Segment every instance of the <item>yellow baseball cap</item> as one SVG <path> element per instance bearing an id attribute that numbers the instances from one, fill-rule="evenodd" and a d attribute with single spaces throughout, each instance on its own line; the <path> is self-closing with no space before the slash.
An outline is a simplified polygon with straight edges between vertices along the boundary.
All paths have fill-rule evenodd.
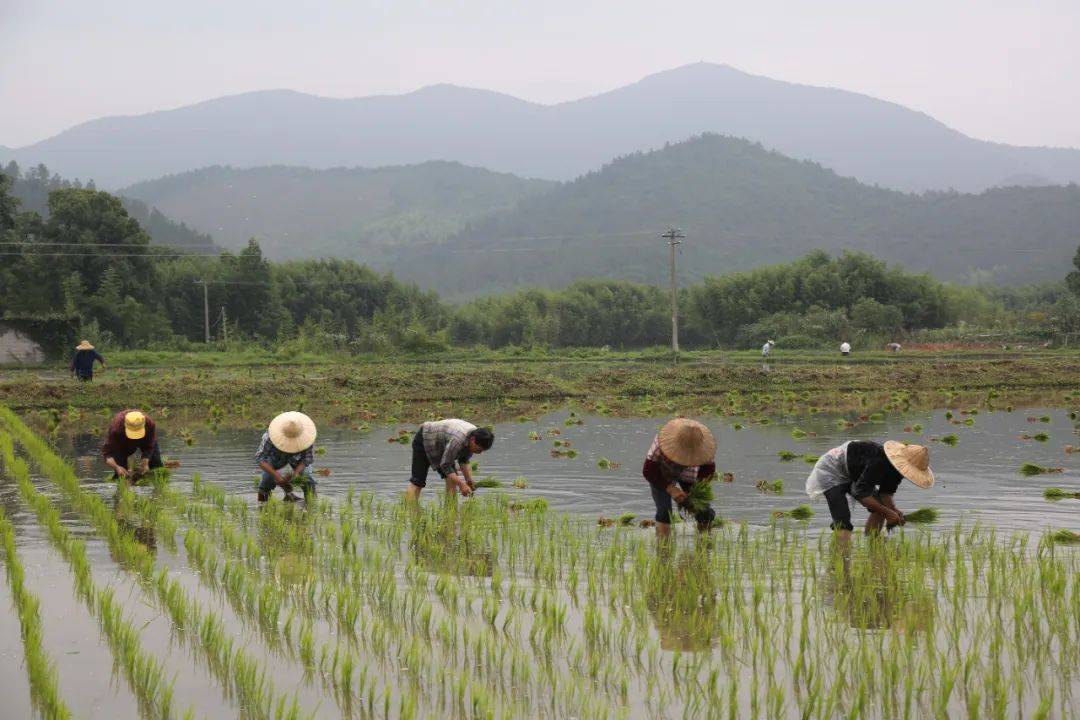
<path id="1" fill-rule="evenodd" d="M 125 434 L 127 438 L 135 440 L 145 438 L 146 430 L 145 425 L 146 419 L 143 413 L 139 411 L 131 411 L 125 414 L 124 421 Z"/>

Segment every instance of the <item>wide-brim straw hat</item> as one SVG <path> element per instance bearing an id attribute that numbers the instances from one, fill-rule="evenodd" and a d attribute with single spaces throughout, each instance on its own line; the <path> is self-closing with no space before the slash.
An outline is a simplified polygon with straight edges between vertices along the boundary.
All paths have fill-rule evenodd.
<path id="1" fill-rule="evenodd" d="M 676 418 L 671 420 L 662 427 L 658 436 L 660 450 L 671 462 L 684 466 L 699 466 L 712 461 L 715 457 L 716 441 L 710 430 L 703 424 L 697 421 L 685 418 Z"/>
<path id="2" fill-rule="evenodd" d="M 74 348 L 77 350 L 92 350 L 96 348 L 92 345 L 89 341 L 84 339 Z"/>
<path id="3" fill-rule="evenodd" d="M 269 426 L 269 433 L 271 441 L 279 450 L 285 453 L 296 453 L 305 450 L 313 445 L 317 434 L 315 424 L 311 418 L 305 414 L 297 411 L 289 411 L 280 414 L 273 419 Z"/>
<path id="4" fill-rule="evenodd" d="M 934 485 L 935 477 L 929 465 L 929 453 L 926 447 L 914 444 L 907 445 L 896 441 L 885 441 L 884 446 L 885 454 L 894 467 L 907 479 L 921 488 L 928 488 Z"/>

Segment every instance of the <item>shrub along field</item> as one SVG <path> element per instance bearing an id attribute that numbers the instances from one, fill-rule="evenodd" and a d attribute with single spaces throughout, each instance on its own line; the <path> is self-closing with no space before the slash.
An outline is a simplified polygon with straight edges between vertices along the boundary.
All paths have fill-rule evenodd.
<path id="1" fill-rule="evenodd" d="M 659 544 L 634 524 L 606 523 L 550 511 L 542 497 L 525 500 L 512 489 L 489 490 L 468 501 L 411 506 L 365 493 L 321 499 L 304 508 L 273 501 L 261 509 L 196 476 L 181 484 L 160 473 L 148 487 L 119 487 L 112 505 L 12 411 L 0 410 L 0 460 L 4 481 L 18 487 L 16 512 L 27 511 L 69 571 L 72 586 L 114 660 L 114 673 L 145 719 L 227 714 L 251 718 L 355 717 L 362 718 L 492 718 L 767 717 L 772 718 L 1071 717 L 1080 712 L 1080 559 L 1066 534 L 1000 536 L 993 528 L 968 525 L 928 531 L 912 525 L 885 540 L 856 538 L 848 550 L 815 533 L 793 512 L 763 526 L 727 525 L 703 539 Z M 57 647 L 41 640 L 57 620 L 36 614 L 32 590 L 23 585 L 18 535 L 0 520 L 7 575 L 22 628 L 27 684 L 34 706 L 43 717 L 65 717 L 83 701 L 55 670 Z M 196 695 L 176 692 L 177 675 L 166 669 L 180 657 L 211 678 L 214 686 Z M 135 624 L 136 608 L 152 606 L 171 626 L 170 640 L 154 641 Z M 101 578 L 129 577 L 136 594 L 120 596 Z M 90 542 L 107 545 L 108 553 L 87 553 Z"/>

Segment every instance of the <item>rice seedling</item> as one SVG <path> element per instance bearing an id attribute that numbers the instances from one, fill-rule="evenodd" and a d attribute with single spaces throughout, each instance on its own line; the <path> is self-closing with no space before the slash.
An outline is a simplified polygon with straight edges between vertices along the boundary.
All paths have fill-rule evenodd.
<path id="1" fill-rule="evenodd" d="M 519 476 L 513 481 L 512 486 L 516 489 L 524 489 L 528 487 L 528 479 L 524 476 Z"/>
<path id="2" fill-rule="evenodd" d="M 817 463 L 821 456 L 811 454 L 803 455 L 804 462 L 812 465 Z"/>
<path id="3" fill-rule="evenodd" d="M 714 500 L 714 491 L 713 487 L 714 477 L 710 477 L 698 481 L 691 485 L 687 493 L 687 498 L 679 507 L 680 513 L 687 517 L 692 517 L 702 512 Z"/>
<path id="4" fill-rule="evenodd" d="M 326 450 L 325 446 L 319 446 L 315 448 L 314 453 L 317 456 L 322 456 L 326 454 Z"/>
<path id="5" fill-rule="evenodd" d="M 958 444 L 959 440 L 958 436 L 951 434 L 944 436 L 940 438 L 940 443 L 950 446 L 955 446 Z"/>
<path id="6" fill-rule="evenodd" d="M 1043 415 L 1038 418 L 1039 422 L 1044 423 L 1051 423 L 1053 419 L 1049 416 Z"/>
<path id="7" fill-rule="evenodd" d="M 72 717 L 71 711 L 60 695 L 56 667 L 42 646 L 43 629 L 40 613 L 40 600 L 25 587 L 23 566 L 17 554 L 15 532 L 2 507 L 0 507 L 0 544 L 3 548 L 6 575 L 20 626 L 23 648 L 24 662 L 30 688 L 31 702 L 41 717 L 63 719 Z"/>
<path id="8" fill-rule="evenodd" d="M 1019 473 L 1027 477 L 1045 474 L 1063 473 L 1063 468 L 1054 468 L 1041 466 L 1037 464 L 1029 462 L 1025 462 L 1020 466 Z"/>
<path id="9" fill-rule="evenodd" d="M 792 429 L 790 434 L 793 439 L 798 440 L 805 439 L 807 436 L 807 431 L 797 427 Z"/>
<path id="10" fill-rule="evenodd" d="M 529 440 L 534 442 L 538 441 L 542 439 L 542 435 L 535 431 L 529 432 Z"/>
<path id="11" fill-rule="evenodd" d="M 736 422 L 732 425 L 732 429 L 736 431 L 742 430 L 744 426 L 741 424 Z"/>
<path id="12" fill-rule="evenodd" d="M 620 515 L 617 520 L 619 525 L 626 526 L 630 526 L 634 520 L 637 516 L 633 513 L 625 513 Z"/>
<path id="13" fill-rule="evenodd" d="M 322 477 L 328 477 L 332 474 L 332 470 L 327 467 L 320 467 L 313 470 L 313 473 Z"/>
<path id="14" fill-rule="evenodd" d="M 802 504 L 790 510 L 784 511 L 776 511 L 771 514 L 774 519 L 789 518 L 800 520 L 804 520 L 808 519 L 814 515 L 814 510 L 808 505 Z"/>
<path id="15" fill-rule="evenodd" d="M 1046 443 L 1049 439 L 1049 434 L 1041 432 L 1034 435 L 1033 438 L 1035 441 Z"/>
<path id="16" fill-rule="evenodd" d="M 479 489 L 486 488 L 497 488 L 502 487 L 502 482 L 498 480 L 493 476 L 488 476 L 476 481 L 475 482 L 475 488 Z"/>
<path id="17" fill-rule="evenodd" d="M 788 462 L 794 460 L 798 455 L 797 453 L 785 450 L 782 450 L 777 453 L 780 461 L 784 462 Z"/>
<path id="18" fill-rule="evenodd" d="M 904 515 L 905 521 L 916 524 L 932 524 L 937 522 L 940 514 L 936 508 L 920 508 Z"/>
<path id="19" fill-rule="evenodd" d="M 783 478 L 770 481 L 762 479 L 758 481 L 755 485 L 758 490 L 765 493 L 780 495 L 783 494 L 784 484 Z"/>
<path id="20" fill-rule="evenodd" d="M 1067 499 L 1080 499 L 1080 492 L 1064 490 L 1060 488 L 1052 487 L 1044 489 L 1043 495 L 1046 500 L 1057 501 Z"/>
<path id="21" fill-rule="evenodd" d="M 608 470 L 613 469 L 617 469 L 620 467 L 620 463 L 611 460 L 605 457 L 600 457 L 597 461 L 597 468 Z"/>

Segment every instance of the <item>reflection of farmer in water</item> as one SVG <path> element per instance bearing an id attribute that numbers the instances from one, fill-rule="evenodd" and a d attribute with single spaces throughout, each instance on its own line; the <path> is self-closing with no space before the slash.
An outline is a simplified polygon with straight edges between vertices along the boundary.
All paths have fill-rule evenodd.
<path id="1" fill-rule="evenodd" d="M 927 574 L 913 572 L 913 563 L 905 559 L 903 548 L 888 543 L 871 542 L 853 557 L 846 551 L 836 551 L 829 567 L 826 595 L 839 618 L 854 628 L 864 630 L 893 628 L 906 632 L 926 631 L 933 622 L 936 598 L 936 593 Z"/>
<path id="2" fill-rule="evenodd" d="M 646 604 L 658 631 L 661 649 L 668 651 L 694 652 L 709 650 L 715 643 L 718 634 L 717 605 L 711 546 L 707 541 L 697 541 L 692 548 L 680 548 L 670 542 L 657 545 L 657 559 L 652 562 L 645 579 L 646 593 Z"/>
<path id="3" fill-rule="evenodd" d="M 438 506 L 423 508 L 416 507 L 410 516 L 410 543 L 412 554 L 417 563 L 429 572 L 480 577 L 491 577 L 494 569 L 494 555 L 489 538 L 484 537 L 482 525 L 470 523 L 466 514 L 469 510 L 459 510 L 455 502 L 448 502 Z"/>

